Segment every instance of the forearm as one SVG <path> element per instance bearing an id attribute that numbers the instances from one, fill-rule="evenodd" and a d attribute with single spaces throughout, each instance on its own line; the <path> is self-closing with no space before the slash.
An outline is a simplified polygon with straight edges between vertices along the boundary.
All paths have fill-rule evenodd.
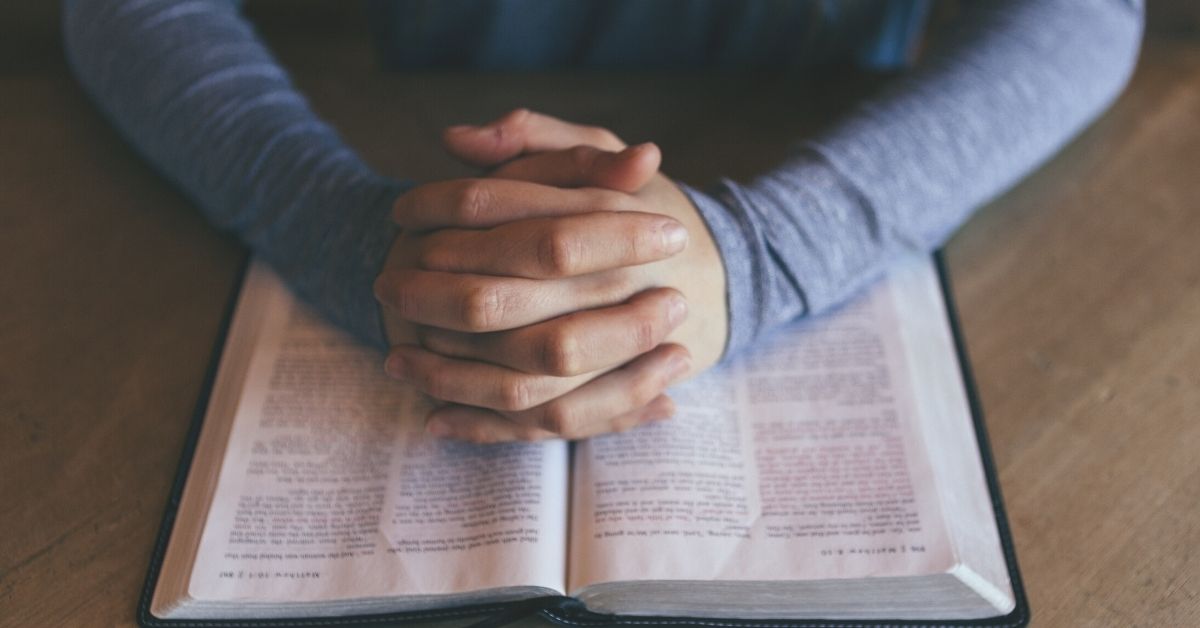
<path id="1" fill-rule="evenodd" d="M 218 0 L 129 2 L 120 0 L 79 0 L 65 3 L 64 35 L 69 59 L 81 83 L 126 139 L 205 212 L 213 224 L 235 231 L 258 255 L 269 262 L 305 299 L 317 305 L 333 321 L 373 344 L 384 345 L 371 286 L 396 232 L 387 218 L 391 204 L 404 186 L 373 173 L 310 108 L 240 14 L 236 2 Z"/>
<path id="2" fill-rule="evenodd" d="M 737 352 L 775 326 L 837 305 L 882 273 L 889 260 L 906 251 L 928 251 L 940 245 L 976 208 L 1023 178 L 1095 118 L 1119 94 L 1135 63 L 1142 30 L 1141 3 L 1112 0 L 1085 2 L 1018 1 L 977 2 L 966 9 L 955 34 L 915 71 L 813 139 L 798 146 L 789 160 L 745 186 L 723 181 L 710 196 L 691 194 L 710 226 L 723 254 L 729 278 L 731 330 L 727 356 Z"/>

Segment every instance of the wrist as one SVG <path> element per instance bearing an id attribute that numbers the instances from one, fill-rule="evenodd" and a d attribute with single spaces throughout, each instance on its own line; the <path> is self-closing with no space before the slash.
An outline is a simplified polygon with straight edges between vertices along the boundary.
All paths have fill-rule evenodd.
<path id="1" fill-rule="evenodd" d="M 722 347 L 713 362 L 723 361 L 735 353 L 748 343 L 744 320 L 752 317 L 753 309 L 746 306 L 754 302 L 754 288 L 748 280 L 750 273 L 747 239 L 741 235 L 744 227 L 734 212 L 715 196 L 700 191 L 684 183 L 676 182 L 679 189 L 696 210 L 696 221 L 688 226 L 690 232 L 700 232 L 701 238 L 692 238 L 712 248 L 710 253 L 717 261 L 715 267 L 720 275 L 708 277 L 708 284 L 720 283 L 721 291 L 715 298 L 720 299 L 719 310 L 723 317 L 721 328 Z"/>

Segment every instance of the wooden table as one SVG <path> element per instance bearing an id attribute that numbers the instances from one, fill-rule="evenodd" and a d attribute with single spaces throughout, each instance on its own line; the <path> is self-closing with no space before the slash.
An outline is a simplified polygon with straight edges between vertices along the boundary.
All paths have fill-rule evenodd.
<path id="1" fill-rule="evenodd" d="M 1200 45 L 1195 38 L 1150 39 L 1131 87 L 1107 115 L 1038 173 L 980 212 L 948 246 L 950 265 L 1037 626 L 1200 626 Z M 217 231 L 122 143 L 89 104 L 58 62 L 37 71 L 0 76 L 0 626 L 129 625 L 189 417 L 243 249 L 232 238 Z M 318 108 L 382 171 L 422 179 L 460 173 L 448 160 L 425 160 L 442 124 L 486 118 L 520 103 L 615 128 L 629 140 L 655 139 L 664 147 L 668 172 L 697 183 L 719 174 L 747 175 L 783 154 L 783 139 L 809 130 L 873 83 L 866 79 L 826 85 L 755 77 L 643 76 L 400 77 L 376 72 L 362 44 L 309 42 L 280 52 Z M 714 84 L 738 82 L 748 96 L 714 96 Z"/>

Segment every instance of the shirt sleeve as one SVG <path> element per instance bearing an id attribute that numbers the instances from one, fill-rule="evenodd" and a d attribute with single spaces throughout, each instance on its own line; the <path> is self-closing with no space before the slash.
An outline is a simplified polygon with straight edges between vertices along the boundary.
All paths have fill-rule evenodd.
<path id="1" fill-rule="evenodd" d="M 205 212 L 212 223 L 233 231 L 280 274 L 302 298 L 316 306 L 329 319 L 375 346 L 386 345 L 371 287 L 396 232 L 388 218 L 392 202 L 409 185 L 374 173 L 342 140 L 332 128 L 317 117 L 239 12 L 239 3 L 229 0 L 67 0 L 64 4 L 63 30 L 68 59 L 82 85 L 119 131 L 141 153 Z"/>
<path id="2" fill-rule="evenodd" d="M 743 185 L 725 179 L 706 192 L 684 187 L 709 225 L 726 267 L 731 331 L 724 356 L 732 356 L 781 324 L 835 307 L 881 274 L 889 262 L 904 252 L 935 250 L 981 204 L 1007 189 L 1056 152 L 1109 105 L 1122 90 L 1135 65 L 1143 28 L 1143 3 L 1131 0 L 999 0 L 968 3 L 945 41 L 914 70 L 816 136 L 797 145 L 783 164 Z"/>

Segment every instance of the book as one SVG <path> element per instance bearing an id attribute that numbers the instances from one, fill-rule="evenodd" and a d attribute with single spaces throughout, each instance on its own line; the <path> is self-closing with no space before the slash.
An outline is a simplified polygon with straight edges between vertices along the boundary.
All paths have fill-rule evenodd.
<path id="1" fill-rule="evenodd" d="M 1027 622 L 1028 612 L 954 315 L 933 257 L 904 259 L 884 278 L 843 308 L 777 332 L 749 354 L 671 389 L 678 410 L 670 420 L 588 440 L 480 445 L 434 439 L 422 430 L 428 400 L 383 375 L 380 356 L 318 318 L 261 262 L 249 263 L 215 371 L 201 402 L 142 596 L 138 619 L 146 626 L 404 622 L 478 614 L 535 613 L 567 625 L 634 622 L 647 625 L 770 623 L 791 626 L 914 621 L 922 624 L 1015 626 Z"/>

